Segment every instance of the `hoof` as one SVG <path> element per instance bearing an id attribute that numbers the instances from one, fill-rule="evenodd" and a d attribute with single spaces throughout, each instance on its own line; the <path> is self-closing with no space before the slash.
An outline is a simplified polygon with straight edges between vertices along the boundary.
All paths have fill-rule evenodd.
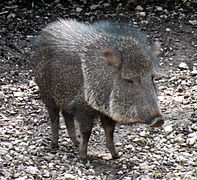
<path id="1" fill-rule="evenodd" d="M 112 155 L 112 159 L 116 159 L 120 158 L 120 156 L 117 152 L 116 154 Z"/>
<path id="2" fill-rule="evenodd" d="M 87 163 L 87 159 L 80 159 L 79 162 L 84 165 Z"/>

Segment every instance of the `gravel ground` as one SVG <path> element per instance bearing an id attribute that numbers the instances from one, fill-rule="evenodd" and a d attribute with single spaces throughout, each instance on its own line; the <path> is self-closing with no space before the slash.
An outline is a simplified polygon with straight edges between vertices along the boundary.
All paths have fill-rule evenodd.
<path id="1" fill-rule="evenodd" d="M 14 1 L 0 2 L 0 128 L 0 179 L 15 179 L 19 180 L 34 179 L 64 179 L 68 180 L 81 179 L 92 179 L 111 180 L 118 179 L 125 180 L 136 179 L 140 180 L 157 179 L 197 179 L 197 19 L 197 12 L 195 8 L 197 4 L 196 0 L 168 1 L 164 4 L 159 1 L 149 4 L 142 3 L 138 4 L 131 1 L 117 1 L 113 4 L 105 0 L 89 5 L 84 0 L 77 4 L 70 1 L 62 3 L 58 0 L 51 3 L 45 3 L 48 1 L 32 1 L 31 5 L 20 1 Z M 161 44 L 161 53 L 159 57 L 160 72 L 156 80 L 159 91 L 159 99 L 166 123 L 160 128 L 154 129 L 144 126 L 133 126 L 117 125 L 115 133 L 115 143 L 122 157 L 116 160 L 111 160 L 111 156 L 105 146 L 105 139 L 103 129 L 101 129 L 99 123 L 95 123 L 89 145 L 89 160 L 86 166 L 78 164 L 78 149 L 74 148 L 69 138 L 62 120 L 60 130 L 60 149 L 58 153 L 52 154 L 50 148 L 50 126 L 46 110 L 39 98 L 39 91 L 28 68 L 26 57 L 31 45 L 29 41 L 48 23 L 60 18 L 76 18 L 86 22 L 90 22 L 100 19 L 110 19 L 114 21 L 124 21 L 138 27 L 147 34 L 151 41 L 158 40 Z"/>

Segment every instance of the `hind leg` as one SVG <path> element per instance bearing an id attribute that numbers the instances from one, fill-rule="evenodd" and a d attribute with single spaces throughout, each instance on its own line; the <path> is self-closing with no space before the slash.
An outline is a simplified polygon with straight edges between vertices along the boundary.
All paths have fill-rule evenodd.
<path id="1" fill-rule="evenodd" d="M 51 124 L 52 135 L 51 140 L 51 146 L 53 150 L 57 150 L 58 148 L 58 141 L 59 137 L 58 133 L 59 129 L 59 109 L 56 105 L 56 104 L 53 99 L 49 99 L 51 100 L 46 100 L 44 101 L 46 105 L 48 111 Z"/>
<path id="2" fill-rule="evenodd" d="M 87 160 L 87 153 L 88 143 L 91 133 L 94 121 L 94 119 L 90 114 L 82 113 L 83 114 L 79 113 L 81 114 L 76 116 L 76 120 L 78 121 L 80 133 L 80 140 L 79 153 L 79 157 L 80 163 L 86 164 Z"/>
<path id="3" fill-rule="evenodd" d="M 78 147 L 79 145 L 79 141 L 76 134 L 75 125 L 73 116 L 66 112 L 67 111 L 62 111 L 62 113 L 64 117 L 65 122 L 69 136 L 74 144 L 74 145 Z"/>
<path id="4" fill-rule="evenodd" d="M 92 129 L 93 125 L 93 120 L 91 119 L 86 119 L 86 121 L 87 125 L 85 126 L 82 124 L 79 125 L 80 129 L 80 140 L 79 155 L 80 163 L 86 164 L 87 160 L 87 152 L 88 144 Z"/>

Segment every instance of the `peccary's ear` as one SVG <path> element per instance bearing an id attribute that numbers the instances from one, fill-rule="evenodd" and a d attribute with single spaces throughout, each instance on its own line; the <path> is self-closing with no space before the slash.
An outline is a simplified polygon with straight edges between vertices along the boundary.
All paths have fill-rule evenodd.
<path id="1" fill-rule="evenodd" d="M 103 57 L 104 57 L 103 60 L 109 64 L 115 66 L 117 68 L 119 68 L 121 64 L 121 60 L 120 56 L 115 50 L 107 48 L 103 48 L 105 49 L 101 49 L 100 52 Z"/>

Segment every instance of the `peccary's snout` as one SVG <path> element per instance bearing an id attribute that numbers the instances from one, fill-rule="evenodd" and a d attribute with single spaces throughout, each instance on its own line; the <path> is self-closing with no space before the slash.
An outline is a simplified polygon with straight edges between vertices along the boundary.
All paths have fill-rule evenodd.
<path id="1" fill-rule="evenodd" d="M 153 119 L 150 125 L 150 127 L 154 127 L 152 128 L 156 127 L 159 127 L 163 125 L 164 124 L 164 120 L 163 120 L 162 116 L 158 117 L 157 117 Z"/>

